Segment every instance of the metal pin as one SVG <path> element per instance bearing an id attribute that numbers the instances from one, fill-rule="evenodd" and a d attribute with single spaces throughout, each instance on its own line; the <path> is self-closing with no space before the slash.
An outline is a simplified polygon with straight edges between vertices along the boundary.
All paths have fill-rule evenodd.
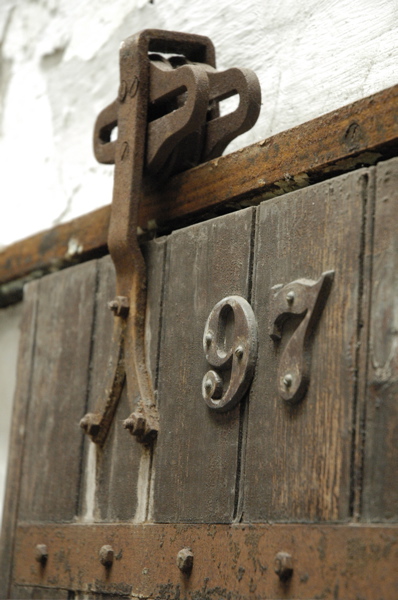
<path id="1" fill-rule="evenodd" d="M 235 350 L 235 354 L 238 359 L 241 359 L 243 356 L 244 352 L 244 348 L 242 346 L 238 346 Z"/>
<path id="2" fill-rule="evenodd" d="M 295 298 L 295 294 L 292 290 L 288 292 L 286 296 L 286 300 L 288 303 L 289 304 L 293 304 Z"/>
<path id="3" fill-rule="evenodd" d="M 291 374 L 289 373 L 283 377 L 283 383 L 286 387 L 290 388 L 293 382 L 293 378 Z"/>
<path id="4" fill-rule="evenodd" d="M 192 571 L 193 563 L 194 556 L 190 548 L 184 548 L 178 552 L 177 557 L 177 566 L 183 573 L 188 574 Z"/>
<path id="5" fill-rule="evenodd" d="M 211 333 L 210 332 L 205 335 L 205 339 L 206 345 L 210 345 L 212 341 L 213 337 Z"/>
<path id="6" fill-rule="evenodd" d="M 46 545 L 44 544 L 37 544 L 35 550 L 35 560 L 43 566 L 45 565 L 48 559 L 48 550 Z"/>
<path id="7" fill-rule="evenodd" d="M 114 557 L 114 552 L 113 548 L 109 545 L 106 545 L 102 546 L 99 552 L 99 557 L 101 564 L 107 568 L 111 567 L 113 563 Z"/>
<path id="8" fill-rule="evenodd" d="M 211 390 L 212 386 L 212 381 L 209 379 L 207 379 L 204 386 L 207 392 L 209 392 Z"/>
<path id="9" fill-rule="evenodd" d="M 285 581 L 291 577 L 293 573 L 293 562 L 292 557 L 289 553 L 283 552 L 278 552 L 275 557 L 274 564 L 274 568 L 275 572 L 279 577 L 281 581 Z"/>

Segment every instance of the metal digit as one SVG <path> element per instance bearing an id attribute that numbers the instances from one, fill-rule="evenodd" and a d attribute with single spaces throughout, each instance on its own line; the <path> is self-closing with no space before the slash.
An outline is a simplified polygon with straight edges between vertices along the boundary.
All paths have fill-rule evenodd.
<path id="1" fill-rule="evenodd" d="M 206 322 L 203 339 L 203 346 L 206 359 L 213 368 L 205 374 L 202 384 L 202 395 L 207 405 L 211 408 L 220 411 L 227 411 L 232 409 L 242 398 L 246 392 L 253 376 L 257 357 L 257 322 L 250 304 L 243 298 L 239 296 L 228 296 L 216 304 L 212 310 Z"/>
<path id="2" fill-rule="evenodd" d="M 310 339 L 319 319 L 327 299 L 333 281 L 334 271 L 329 271 L 323 273 L 317 281 L 301 279 L 292 282 L 284 286 L 280 285 L 274 287 L 273 307 L 271 311 L 270 326 L 270 337 L 275 341 L 281 341 L 283 326 L 288 319 L 295 315 L 303 316 L 303 319 L 287 344 L 281 357 L 278 372 L 278 389 L 281 397 L 286 401 L 292 403 L 298 402 L 305 396 L 309 382 L 310 351 L 309 346 Z"/>

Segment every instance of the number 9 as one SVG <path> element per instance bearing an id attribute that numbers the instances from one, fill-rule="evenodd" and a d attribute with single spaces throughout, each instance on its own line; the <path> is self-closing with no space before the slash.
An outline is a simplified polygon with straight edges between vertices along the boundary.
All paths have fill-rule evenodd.
<path id="1" fill-rule="evenodd" d="M 246 392 L 253 376 L 257 357 L 257 322 L 250 304 L 243 298 L 239 296 L 228 296 L 216 304 L 208 317 L 204 331 L 203 344 L 206 359 L 213 368 L 219 370 L 209 370 L 205 375 L 202 382 L 202 392 L 203 398 L 209 407 L 221 412 L 231 410 L 242 398 Z"/>

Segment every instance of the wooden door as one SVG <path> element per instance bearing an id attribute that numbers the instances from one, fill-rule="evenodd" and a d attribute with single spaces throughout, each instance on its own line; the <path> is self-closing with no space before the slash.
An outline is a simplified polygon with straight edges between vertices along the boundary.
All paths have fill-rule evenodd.
<path id="1" fill-rule="evenodd" d="M 278 598 L 342 598 L 392 599 L 398 596 L 396 558 L 398 550 L 397 495 L 396 325 L 397 236 L 394 221 L 398 208 L 398 159 L 393 159 L 374 168 L 362 169 L 237 212 L 179 230 L 145 246 L 149 280 L 146 332 L 148 356 L 160 411 L 160 433 L 153 447 L 141 446 L 121 425 L 132 409 L 124 391 L 103 449 L 96 447 L 81 431 L 78 420 L 93 407 L 102 391 L 113 319 L 106 307 L 116 282 L 110 257 L 72 267 L 27 285 L 13 426 L 13 434 L 2 546 L 4 598 L 139 598 L 207 600 Z M 249 301 L 257 321 L 258 353 L 253 380 L 240 403 L 224 413 L 208 407 L 202 397 L 202 379 L 209 368 L 202 345 L 206 321 L 215 304 L 230 295 Z M 307 386 L 299 399 L 286 402 L 279 387 L 287 380 L 279 370 L 312 309 L 311 330 L 289 356 L 307 366 Z M 289 305 L 298 300 L 287 296 L 290 283 L 312 290 L 325 273 L 333 273 L 321 302 L 311 291 L 306 309 L 293 316 L 285 306 L 280 338 L 270 337 L 278 317 L 276 294 L 283 289 Z M 103 565 L 98 554 L 103 546 L 112 546 L 113 564 Z M 235 345 L 234 326 L 218 343 Z M 193 565 L 179 557 L 180 552 L 192 553 Z M 39 559 L 45 545 L 49 557 Z"/>

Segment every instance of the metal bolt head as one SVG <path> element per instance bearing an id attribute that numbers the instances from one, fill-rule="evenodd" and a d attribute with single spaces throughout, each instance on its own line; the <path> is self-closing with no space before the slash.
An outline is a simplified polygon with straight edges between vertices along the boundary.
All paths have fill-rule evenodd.
<path id="1" fill-rule="evenodd" d="M 243 356 L 244 352 L 244 348 L 242 346 L 238 346 L 235 350 L 235 354 L 238 359 L 241 359 Z"/>
<path id="2" fill-rule="evenodd" d="M 99 557 L 101 564 L 108 568 L 112 566 L 114 559 L 114 551 L 111 545 L 105 545 L 103 546 L 102 546 L 99 552 Z"/>
<path id="3" fill-rule="evenodd" d="M 293 378 L 291 374 L 289 373 L 283 377 L 283 383 L 287 388 L 291 387 L 291 386 L 293 382 Z"/>
<path id="4" fill-rule="evenodd" d="M 127 297 L 123 296 L 117 296 L 116 298 L 108 303 L 108 307 L 114 314 L 116 316 L 124 318 L 128 316 L 129 310 L 129 301 Z"/>
<path id="5" fill-rule="evenodd" d="M 48 550 L 46 545 L 44 544 L 37 544 L 35 550 L 35 560 L 43 566 L 45 565 L 48 559 Z"/>
<path id="6" fill-rule="evenodd" d="M 212 381 L 210 379 L 206 379 L 205 383 L 204 384 L 205 390 L 209 393 L 213 386 Z"/>
<path id="7" fill-rule="evenodd" d="M 293 290 L 292 290 L 288 292 L 286 296 L 286 300 L 288 304 L 293 304 L 295 298 L 295 294 Z"/>
<path id="8" fill-rule="evenodd" d="M 193 560 L 194 556 L 190 548 L 184 548 L 178 552 L 177 557 L 177 565 L 181 572 L 188 574 L 192 571 L 193 564 Z"/>
<path id="9" fill-rule="evenodd" d="M 98 434 L 100 430 L 101 415 L 94 413 L 87 413 L 80 421 L 80 426 L 85 432 L 88 436 L 95 438 Z"/>
<path id="10" fill-rule="evenodd" d="M 288 553 L 284 552 L 280 552 L 276 554 L 274 561 L 274 568 L 275 572 L 279 577 L 281 581 L 286 581 L 292 576 L 293 572 L 293 561 L 292 556 Z"/>
<path id="11" fill-rule="evenodd" d="M 209 331 L 205 336 L 205 341 L 207 346 L 209 346 L 211 344 L 213 337 L 211 333 Z"/>

